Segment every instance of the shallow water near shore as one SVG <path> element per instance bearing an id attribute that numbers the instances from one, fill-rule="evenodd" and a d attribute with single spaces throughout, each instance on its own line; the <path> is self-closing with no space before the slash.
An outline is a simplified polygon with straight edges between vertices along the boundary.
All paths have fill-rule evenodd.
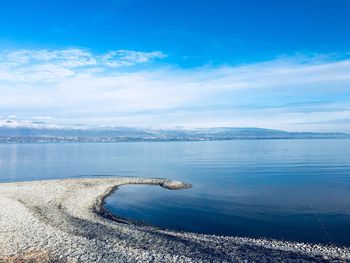
<path id="1" fill-rule="evenodd" d="M 173 191 L 154 186 L 129 185 L 123 186 L 106 200 L 106 208 L 118 215 L 166 228 L 212 234 L 275 238 L 296 241 L 350 245 L 350 140 L 248 140 L 244 141 L 182 142 L 157 142 L 81 144 L 0 144 L 0 181 L 5 182 L 14 181 L 115 175 L 120 176 L 158 177 L 184 181 L 193 184 L 193 188 L 177 191 Z"/>

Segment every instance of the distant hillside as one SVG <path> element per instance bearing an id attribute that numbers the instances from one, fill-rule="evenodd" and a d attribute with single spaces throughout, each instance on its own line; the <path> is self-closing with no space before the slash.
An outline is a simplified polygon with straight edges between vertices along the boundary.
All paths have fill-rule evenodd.
<path id="1" fill-rule="evenodd" d="M 139 128 L 117 127 L 73 126 L 47 124 L 42 122 L 38 122 L 11 120 L 0 120 L 0 142 L 63 142 L 80 141 L 84 142 L 113 141 L 180 141 L 203 140 L 223 140 L 246 139 L 301 139 L 306 138 L 310 139 L 343 138 L 350 138 L 350 134 L 340 133 L 323 133 L 301 132 L 290 132 L 278 130 L 255 128 L 233 128 L 229 127 L 215 128 L 183 128 L 179 127 L 175 128 Z"/>

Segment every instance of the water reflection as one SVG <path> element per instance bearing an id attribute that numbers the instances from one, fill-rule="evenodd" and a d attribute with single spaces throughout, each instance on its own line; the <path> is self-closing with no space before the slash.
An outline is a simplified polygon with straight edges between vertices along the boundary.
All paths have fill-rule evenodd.
<path id="1" fill-rule="evenodd" d="M 345 245 L 349 245 L 350 225 L 350 217 L 349 208 L 344 202 L 334 205 L 334 199 L 327 201 L 327 198 L 302 198 L 308 195 L 299 196 L 294 201 L 295 193 L 291 195 L 284 194 L 283 198 L 274 198 L 265 192 L 261 192 L 258 194 L 250 195 L 241 190 L 242 194 L 232 195 L 225 195 L 226 187 L 222 189 L 212 189 L 209 195 L 196 188 L 179 191 L 171 191 L 157 187 L 151 186 L 128 185 L 122 187 L 106 201 L 106 208 L 120 216 L 126 217 L 165 228 L 195 232 L 212 234 L 275 238 L 279 239 L 323 243 L 333 243 Z M 269 193 L 275 191 L 271 187 Z M 346 196 L 350 201 L 349 192 Z"/>
<path id="2" fill-rule="evenodd" d="M 170 191 L 155 187 L 126 186 L 108 199 L 107 207 L 121 215 L 164 227 L 198 232 L 259 237 L 264 236 L 284 239 L 327 243 L 350 244 L 350 161 L 350 140 L 261 140 L 253 141 L 179 142 L 84 144 L 0 144 L 0 181 L 14 181 L 108 175 L 170 178 L 194 184 L 193 188 L 181 191 Z"/>

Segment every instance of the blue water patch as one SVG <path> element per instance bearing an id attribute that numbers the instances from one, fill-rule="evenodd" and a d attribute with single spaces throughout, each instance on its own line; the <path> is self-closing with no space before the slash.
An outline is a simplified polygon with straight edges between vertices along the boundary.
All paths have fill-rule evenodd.
<path id="1" fill-rule="evenodd" d="M 168 178 L 191 183 L 193 188 L 177 191 L 172 191 L 155 186 L 123 186 L 106 200 L 106 207 L 115 214 L 164 228 L 212 234 L 275 238 L 279 239 L 343 245 L 350 245 L 350 140 L 246 140 L 242 141 L 178 142 L 156 142 L 92 144 L 22 144 L 0 145 L 0 182 L 13 181 L 100 176 L 132 176 Z"/>

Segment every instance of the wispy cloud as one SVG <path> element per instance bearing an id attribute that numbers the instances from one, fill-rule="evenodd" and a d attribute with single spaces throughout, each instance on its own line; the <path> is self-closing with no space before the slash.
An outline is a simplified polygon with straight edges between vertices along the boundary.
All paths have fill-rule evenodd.
<path id="1" fill-rule="evenodd" d="M 222 65 L 187 69 L 166 65 L 150 68 L 144 67 L 140 68 L 131 66 L 148 63 L 155 59 L 163 59 L 167 56 L 160 51 L 146 52 L 119 50 L 97 55 L 83 49 L 68 49 L 64 50 L 17 50 L 0 52 L 0 106 L 1 116 L 14 112 L 18 115 L 43 116 L 49 115 L 62 122 L 82 122 L 97 124 L 144 126 L 152 125 L 229 126 L 255 126 L 294 130 L 331 130 L 350 131 L 349 123 L 329 125 L 321 124 L 321 120 L 330 124 L 333 120 L 345 118 L 350 115 L 349 105 L 350 101 L 350 59 L 323 56 L 309 57 L 284 57 L 269 61 L 238 66 Z"/>
<path id="2" fill-rule="evenodd" d="M 154 59 L 161 59 L 166 57 L 167 56 L 163 53 L 159 51 L 147 52 L 143 52 L 128 50 L 119 50 L 115 51 L 112 51 L 100 57 L 100 62 L 101 62 L 105 65 L 112 67 L 131 66 L 135 64 L 145 63 L 149 62 Z"/>
<path id="3" fill-rule="evenodd" d="M 82 66 L 93 65 L 97 63 L 97 61 L 92 54 L 86 51 L 79 49 L 55 50 L 50 51 L 48 50 L 27 50 L 23 49 L 21 50 L 9 51 L 5 51 L 1 52 L 0 57 L 2 61 L 7 61 L 8 65 L 19 66 L 31 64 L 43 64 L 52 63 L 71 68 Z"/>
<path id="4" fill-rule="evenodd" d="M 45 82 L 59 81 L 65 78 L 74 76 L 79 73 L 86 73 L 97 72 L 113 68 L 132 66 L 139 64 L 147 63 L 155 59 L 161 59 L 167 56 L 159 51 L 145 52 L 129 50 L 120 50 L 112 51 L 99 55 L 95 55 L 86 50 L 72 48 L 61 50 L 27 50 L 25 49 L 0 52 L 0 80 L 29 82 L 38 81 Z"/>

